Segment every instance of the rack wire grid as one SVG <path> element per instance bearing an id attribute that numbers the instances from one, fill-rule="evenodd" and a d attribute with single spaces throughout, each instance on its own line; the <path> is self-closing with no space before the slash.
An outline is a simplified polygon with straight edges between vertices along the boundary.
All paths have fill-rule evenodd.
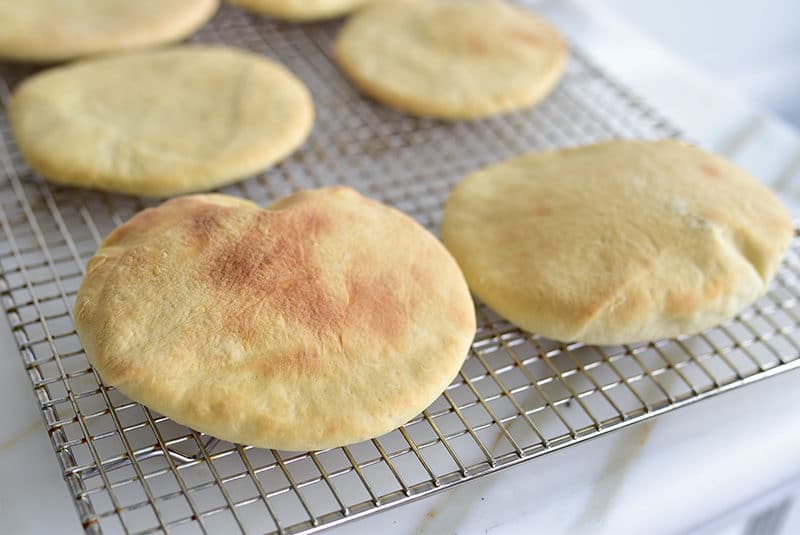
<path id="1" fill-rule="evenodd" d="M 463 370 L 437 401 L 406 425 L 373 441 L 317 452 L 272 451 L 218 441 L 180 425 L 130 400 L 102 382 L 86 359 L 73 326 L 72 306 L 86 263 L 105 234 L 153 201 L 55 186 L 30 173 L 14 145 L 4 113 L 0 125 L 0 296 L 66 480 L 86 532 L 310 532 L 406 502 L 791 368 L 800 367 L 800 246 L 795 242 L 767 295 L 735 318 L 698 336 L 620 347 L 597 347 L 558 343 L 521 331 L 478 303 L 479 328 Z M 318 114 L 315 130 L 305 147 L 277 167 L 221 191 L 266 203 L 299 188 L 345 183 L 409 213 L 435 231 L 447 193 L 464 174 L 480 166 L 524 152 L 586 143 L 614 137 L 657 138 L 677 136 L 677 131 L 574 50 L 564 79 L 550 97 L 533 109 L 475 122 L 445 123 L 407 116 L 363 99 L 332 64 L 329 51 L 338 23 L 299 26 L 279 23 L 226 6 L 194 39 L 201 42 L 223 42 L 279 59 L 308 84 L 314 96 Z M 14 84 L 32 70 L 7 66 L 0 69 L 0 96 L 5 107 Z"/>

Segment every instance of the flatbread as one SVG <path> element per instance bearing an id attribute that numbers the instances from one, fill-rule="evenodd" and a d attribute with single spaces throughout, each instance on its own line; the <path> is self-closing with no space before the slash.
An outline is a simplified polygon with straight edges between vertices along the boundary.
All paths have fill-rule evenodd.
<path id="1" fill-rule="evenodd" d="M 72 59 L 77 57 L 137 48 L 178 41 L 195 32 L 211 18 L 218 8 L 219 0 L 0 0 L 0 59 L 34 62 L 51 62 Z"/>
<path id="2" fill-rule="evenodd" d="M 576 340 L 594 344 L 624 344 L 696 333 L 726 320 L 764 293 L 793 237 L 791 217 L 775 195 L 741 169 L 722 158 L 678 141 L 641 142 L 613 141 L 580 148 L 535 154 L 493 165 L 468 176 L 453 191 L 446 205 L 442 227 L 443 241 L 460 264 L 473 292 L 499 313 L 525 329 L 564 342 Z"/>
<path id="3" fill-rule="evenodd" d="M 11 126 L 21 153 L 32 169 L 55 183 L 147 196 L 163 196 L 214 188 L 254 174 L 286 157 L 303 143 L 313 125 L 313 103 L 306 87 L 285 68 L 265 58 L 236 49 L 214 46 L 186 46 L 153 51 L 146 51 L 81 62 L 45 71 L 26 80 L 13 94 L 10 110 Z"/>
<path id="4" fill-rule="evenodd" d="M 76 327 L 87 356 L 107 384 L 116 386 L 122 393 L 183 424 L 229 441 L 288 450 L 306 450 L 339 446 L 384 434 L 414 417 L 441 393 L 461 368 L 475 331 L 474 305 L 458 265 L 432 235 L 404 214 L 341 186 L 297 193 L 264 210 L 250 202 L 222 195 L 197 195 L 175 199 L 140 213 L 111 233 L 89 263 L 75 306 Z"/>
<path id="5" fill-rule="evenodd" d="M 230 3 L 251 10 L 278 18 L 299 22 L 304 22 L 334 18 L 344 15 L 371 2 L 380 0 L 226 0 Z"/>
<path id="6" fill-rule="evenodd" d="M 364 93 L 382 102 L 413 114 L 449 119 L 477 118 L 527 107 L 536 103 L 552 90 L 562 75 L 567 54 L 566 45 L 555 28 L 529 11 L 498 0 L 408 0 L 383 2 L 365 8 L 350 19 L 336 38 L 333 55 L 345 73 Z"/>

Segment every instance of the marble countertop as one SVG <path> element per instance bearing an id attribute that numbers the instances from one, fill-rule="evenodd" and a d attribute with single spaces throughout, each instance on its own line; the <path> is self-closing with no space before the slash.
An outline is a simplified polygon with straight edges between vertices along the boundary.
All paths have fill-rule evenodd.
<path id="1" fill-rule="evenodd" d="M 435 496 L 333 529 L 333 533 L 381 532 L 385 534 L 438 533 L 526 533 L 534 528 L 541 533 L 672 533 L 703 524 L 778 485 L 800 475 L 800 413 L 797 409 L 800 370 L 762 381 L 658 417 L 626 429 L 542 457 Z M 589 0 L 540 0 L 537 7 L 610 72 L 670 118 L 690 138 L 734 160 L 777 190 L 796 215 L 800 213 L 800 137 L 791 128 L 684 64 L 615 17 L 602 3 Z M 0 322 L 0 470 L 0 531 L 11 533 L 81 533 L 81 529 L 6 321 Z"/>

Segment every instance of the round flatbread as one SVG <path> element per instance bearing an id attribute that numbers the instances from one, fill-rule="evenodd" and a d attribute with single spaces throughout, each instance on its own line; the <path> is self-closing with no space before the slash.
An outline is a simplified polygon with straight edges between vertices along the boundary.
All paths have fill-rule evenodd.
<path id="1" fill-rule="evenodd" d="M 143 47 L 177 41 L 193 33 L 207 22 L 217 11 L 219 0 L 0 0 L 0 58 L 19 61 L 40 62 L 62 61 L 82 56 Z"/>
<path id="2" fill-rule="evenodd" d="M 579 341 L 595 344 L 623 344 L 695 333 L 722 322 L 752 302 L 765 291 L 793 237 L 793 225 L 786 210 L 774 194 L 742 170 L 722 158 L 678 141 L 641 142 L 613 141 L 581 148 L 536 154 L 490 166 L 463 179 L 447 201 L 442 228 L 443 241 L 457 259 L 474 293 L 499 313 L 525 329 L 562 342 Z"/>
<path id="3" fill-rule="evenodd" d="M 338 446 L 378 436 L 408 421 L 431 403 L 453 379 L 463 363 L 475 331 L 474 307 L 467 286 L 454 260 L 434 236 L 405 215 L 342 186 L 296 193 L 265 210 L 247 201 L 220 195 L 198 195 L 175 199 L 138 214 L 109 235 L 89 263 L 75 306 L 76 328 L 89 359 L 106 382 L 132 398 L 181 423 L 229 441 L 288 450 L 307 450 Z"/>
<path id="4" fill-rule="evenodd" d="M 229 3 L 254 11 L 278 18 L 300 22 L 305 22 L 339 17 L 367 4 L 379 0 L 228 0 Z"/>
<path id="5" fill-rule="evenodd" d="M 553 27 L 529 11 L 497 0 L 408 0 L 383 2 L 368 7 L 349 20 L 335 40 L 334 56 L 344 71 L 363 92 L 389 105 L 414 114 L 450 119 L 477 118 L 530 106 L 542 99 L 556 84 L 562 75 L 567 54 L 564 41 Z"/>
<path id="6" fill-rule="evenodd" d="M 284 158 L 302 144 L 313 126 L 313 103 L 306 87 L 285 68 L 265 58 L 234 49 L 220 47 L 188 46 L 154 51 L 140 52 L 81 62 L 43 72 L 25 81 L 14 93 L 10 109 L 11 126 L 21 153 L 31 168 L 53 182 L 145 196 L 163 196 L 214 188 L 254 174 Z"/>

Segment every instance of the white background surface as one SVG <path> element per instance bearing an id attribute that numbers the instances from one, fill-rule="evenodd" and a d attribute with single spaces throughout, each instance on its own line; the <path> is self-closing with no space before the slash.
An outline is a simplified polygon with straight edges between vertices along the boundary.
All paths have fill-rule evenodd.
<path id="1" fill-rule="evenodd" d="M 800 127 L 800 33 L 800 1 L 790 0 L 606 0 L 607 5 L 633 26 L 637 27 L 686 62 L 694 65 L 726 90 L 731 90 L 750 97 L 756 102 Z"/>
<path id="2" fill-rule="evenodd" d="M 547 456 L 435 497 L 339 528 L 339 533 L 530 533 L 667 533 L 698 526 L 800 473 L 800 413 L 797 409 L 800 373 L 794 372 L 680 410 L 626 430 Z M 800 199 L 800 142 L 796 134 L 735 94 L 735 84 L 703 76 L 614 17 L 605 3 L 589 0 L 542 0 L 540 8 L 604 65 L 675 121 L 692 139 L 729 156 L 774 187 L 793 205 Z M 0 533 L 77 533 L 81 530 L 13 342 L 3 321 L 0 331 L 0 498 Z M 611 4 L 627 4 L 645 14 L 664 4 L 680 5 L 687 14 L 706 4 L 681 0 L 670 2 L 611 0 Z M 726 29 L 715 26 L 713 31 L 722 34 Z M 667 15 L 651 15 L 654 21 Z"/>

